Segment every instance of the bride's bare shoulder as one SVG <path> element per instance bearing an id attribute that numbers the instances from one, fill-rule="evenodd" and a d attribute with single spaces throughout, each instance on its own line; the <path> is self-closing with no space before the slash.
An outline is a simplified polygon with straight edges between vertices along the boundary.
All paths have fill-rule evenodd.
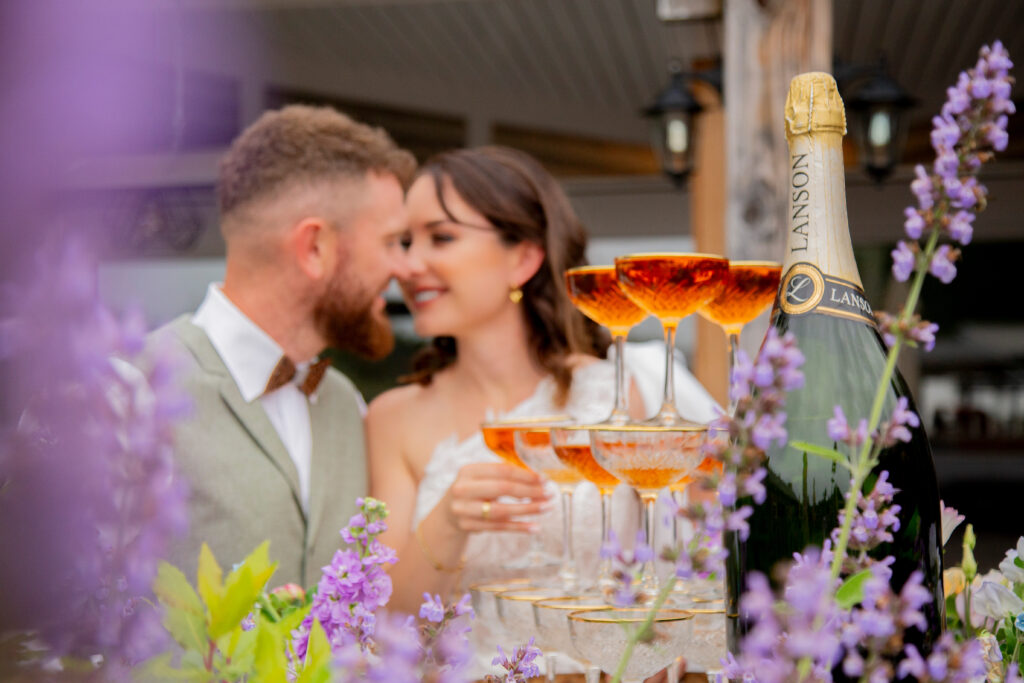
<path id="1" fill-rule="evenodd" d="M 414 417 L 421 412 L 421 408 L 429 399 L 430 387 L 417 384 L 409 384 L 390 389 L 382 393 L 372 400 L 368 406 L 367 417 L 368 422 L 381 420 L 388 421 L 396 419 L 407 420 Z"/>

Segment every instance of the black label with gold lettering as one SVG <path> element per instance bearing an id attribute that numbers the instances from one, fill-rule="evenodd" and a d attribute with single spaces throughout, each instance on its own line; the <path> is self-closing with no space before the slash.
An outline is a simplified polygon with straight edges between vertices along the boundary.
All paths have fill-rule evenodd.
<path id="1" fill-rule="evenodd" d="M 793 265 L 786 273 L 781 282 L 778 298 L 778 307 L 784 312 L 790 315 L 821 314 L 856 320 L 875 326 L 876 322 L 872 309 L 862 290 L 856 284 L 823 273 L 813 264 L 802 262 Z"/>

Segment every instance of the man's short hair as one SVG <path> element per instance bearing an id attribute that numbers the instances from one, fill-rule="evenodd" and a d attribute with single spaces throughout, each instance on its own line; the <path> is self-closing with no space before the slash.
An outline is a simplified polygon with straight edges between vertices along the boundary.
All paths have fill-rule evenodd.
<path id="1" fill-rule="evenodd" d="M 416 165 L 413 155 L 397 146 L 383 129 L 362 124 L 329 107 L 290 105 L 278 110 L 266 112 L 235 139 L 220 163 L 218 198 L 221 217 L 226 217 L 250 202 L 268 197 L 293 183 L 328 181 L 346 177 L 361 178 L 370 172 L 393 174 L 405 188 L 411 181 Z"/>

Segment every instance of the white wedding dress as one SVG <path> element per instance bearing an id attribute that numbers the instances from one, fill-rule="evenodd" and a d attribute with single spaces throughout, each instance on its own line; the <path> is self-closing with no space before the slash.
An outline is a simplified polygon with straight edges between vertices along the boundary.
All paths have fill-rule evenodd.
<path id="1" fill-rule="evenodd" d="M 613 407 L 615 368 L 611 361 L 597 361 L 575 370 L 567 404 L 560 408 L 554 405 L 555 383 L 551 378 L 543 378 L 532 395 L 507 413 L 493 416 L 499 420 L 567 414 L 577 422 L 592 423 L 606 419 Z M 463 465 L 481 462 L 501 462 L 485 444 L 479 430 L 461 441 L 453 434 L 436 445 L 418 488 L 413 523 L 417 526 L 442 499 Z M 521 558 L 529 549 L 530 535 L 521 533 L 495 532 L 470 535 L 464 555 L 465 565 L 457 591 L 465 591 L 473 583 L 496 582 L 523 574 L 504 568 L 507 561 Z M 583 586 L 592 584 L 597 574 L 601 528 L 599 495 L 595 486 L 588 482 L 579 485 L 573 494 L 572 530 L 577 567 Z M 499 643 L 508 654 L 518 643 L 504 642 L 500 624 L 489 624 L 477 619 L 473 624 L 471 638 L 476 654 L 476 661 L 468 673 L 474 680 L 496 671 L 491 663 Z M 638 499 L 629 487 L 619 486 L 612 501 L 613 528 L 618 536 L 628 543 L 639 526 L 640 510 Z M 683 366 L 676 367 L 677 389 L 684 388 L 683 395 L 677 394 L 679 406 L 692 404 L 699 407 L 685 413 L 709 419 L 714 401 Z M 562 544 L 561 506 L 557 504 L 538 520 L 544 549 L 560 557 Z M 644 387 L 660 381 L 663 371 L 653 362 L 630 363 L 630 349 L 626 346 L 627 380 L 635 372 L 637 387 Z M 652 411 L 659 403 L 644 395 L 645 405 Z M 553 576 L 558 570 L 554 566 L 547 573 Z M 553 496 L 557 487 L 548 483 Z"/>

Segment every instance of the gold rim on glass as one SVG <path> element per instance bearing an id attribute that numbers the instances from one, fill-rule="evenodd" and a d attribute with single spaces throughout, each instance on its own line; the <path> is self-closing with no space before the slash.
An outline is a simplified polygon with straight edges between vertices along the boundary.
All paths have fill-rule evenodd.
<path id="1" fill-rule="evenodd" d="M 569 601 L 579 600 L 582 598 L 601 599 L 596 596 L 564 596 L 562 597 L 556 597 L 546 598 L 536 601 L 537 606 L 542 608 L 560 610 L 577 611 L 581 612 L 586 611 L 605 610 L 609 609 L 608 604 L 604 603 L 591 606 L 570 604 Z M 554 603 L 564 603 L 565 604 L 556 604 Z"/>
<path id="2" fill-rule="evenodd" d="M 551 416 L 529 417 L 504 419 L 485 421 L 481 423 L 481 427 L 516 427 L 520 426 L 527 427 L 544 423 L 550 423 L 555 426 L 560 426 L 556 423 L 563 422 L 572 423 L 572 418 L 568 415 L 555 415 Z"/>
<path id="3" fill-rule="evenodd" d="M 645 623 L 651 610 L 642 608 L 607 608 L 598 610 L 581 610 L 572 612 L 567 616 L 570 620 L 587 623 Z M 694 618 L 693 611 L 674 609 L 659 609 L 654 616 L 653 623 L 666 623 L 689 620 Z M 606 612 L 611 615 L 622 614 L 628 612 L 636 612 L 636 617 L 614 616 L 604 616 L 593 612 Z"/>
<path id="4" fill-rule="evenodd" d="M 679 257 L 696 258 L 709 258 L 727 261 L 729 260 L 723 255 L 719 254 L 695 252 L 644 252 L 640 253 L 632 253 L 617 257 L 614 259 L 616 263 L 621 260 L 628 260 L 641 258 L 645 259 L 656 258 L 675 258 Z"/>
<path id="5" fill-rule="evenodd" d="M 749 260 L 730 260 L 730 267 L 734 266 L 757 267 L 777 267 L 781 268 L 783 264 L 779 262 L 773 261 Z"/>
<path id="6" fill-rule="evenodd" d="M 529 580 L 525 578 L 519 579 L 512 579 L 502 582 L 488 582 L 476 583 L 469 586 L 467 590 L 483 593 L 496 593 L 520 589 L 520 590 L 529 585 Z"/>
<path id="7" fill-rule="evenodd" d="M 614 273 L 615 266 L 613 265 L 594 265 L 582 266 L 570 268 L 565 271 L 566 275 L 570 274 L 594 272 L 610 272 Z"/>
<path id="8" fill-rule="evenodd" d="M 708 431 L 709 426 L 692 423 L 681 425 L 654 425 L 640 424 L 610 425 L 604 426 L 600 425 L 568 426 L 558 428 L 571 429 L 576 428 L 594 431 L 649 433 L 696 432 Z"/>
<path id="9" fill-rule="evenodd" d="M 540 600 L 558 597 L 557 595 L 532 595 L 524 594 L 529 591 L 546 592 L 554 589 L 543 587 L 538 587 L 529 589 L 511 589 L 507 591 L 500 592 L 495 595 L 496 599 L 500 599 L 519 602 L 535 602 Z"/>

